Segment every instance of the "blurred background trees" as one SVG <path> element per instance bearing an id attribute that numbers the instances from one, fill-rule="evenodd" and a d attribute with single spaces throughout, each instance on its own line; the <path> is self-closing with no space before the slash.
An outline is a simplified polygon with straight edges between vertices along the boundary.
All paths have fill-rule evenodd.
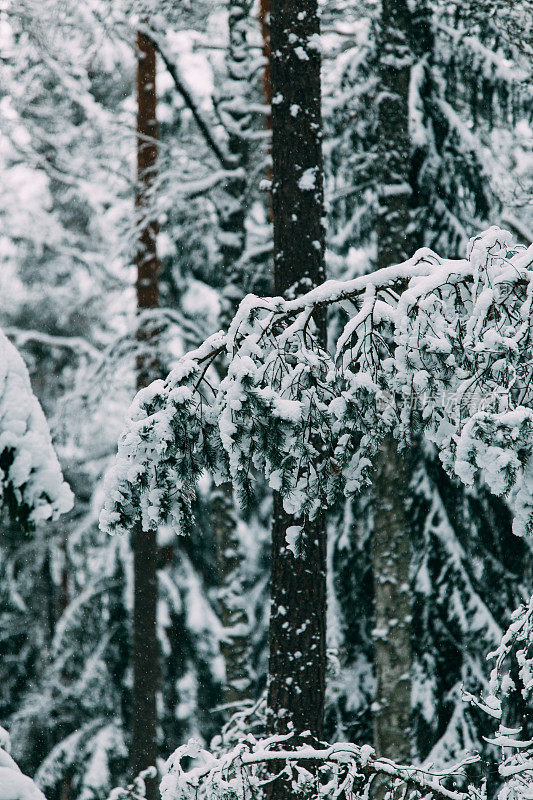
<path id="1" fill-rule="evenodd" d="M 127 773 L 132 717 L 133 556 L 129 540 L 105 536 L 98 528 L 103 476 L 111 464 L 124 414 L 135 391 L 143 343 L 136 334 L 140 320 L 157 332 L 149 346 L 163 376 L 183 353 L 227 322 L 245 293 L 273 293 L 269 126 L 268 8 L 242 0 L 167 2 L 25 0 L 0 7 L 0 325 L 22 352 L 51 425 L 64 472 L 77 498 L 72 513 L 24 537 L 5 519 L 0 529 L 0 724 L 10 729 L 15 757 L 52 800 L 100 800 Z M 533 172 L 530 64 L 531 18 L 524 4 L 412 2 L 325 0 L 320 4 L 327 276 L 349 279 L 426 244 L 451 257 L 463 254 L 468 236 L 496 221 L 526 240 L 533 223 L 530 201 Z M 472 747 L 483 748 L 490 768 L 490 747 L 482 741 L 483 725 L 461 700 L 461 686 L 477 692 L 486 681 L 485 653 L 497 643 L 511 612 L 531 589 L 529 544 L 512 536 L 508 508 L 481 490 L 469 494 L 446 479 L 431 448 L 420 445 L 409 462 L 405 509 L 408 528 L 403 570 L 408 576 L 411 617 L 405 649 L 412 757 L 441 762 Z M 166 754 L 192 734 L 208 743 L 229 713 L 228 703 L 256 700 L 266 687 L 271 493 L 260 485 L 251 510 L 244 513 L 206 477 L 197 503 L 195 536 L 178 540 L 164 529 L 157 532 L 157 632 L 162 677 L 157 702 L 160 753 Z M 373 543 L 376 497 L 369 494 L 334 509 L 328 524 L 328 667 L 325 736 L 372 742 L 376 703 L 375 551 Z M 157 171 L 146 191 L 151 220 L 158 220 L 159 306 L 137 314 L 134 264 L 140 228 L 133 200 L 139 188 L 136 166 L 136 33 L 141 25 L 156 52 L 159 136 Z M 392 70 L 402 74 L 403 104 L 391 116 L 382 99 Z M 399 212 L 404 238 L 384 256 L 384 234 L 391 232 L 391 213 Z M 383 159 L 401 137 L 401 175 Z"/>

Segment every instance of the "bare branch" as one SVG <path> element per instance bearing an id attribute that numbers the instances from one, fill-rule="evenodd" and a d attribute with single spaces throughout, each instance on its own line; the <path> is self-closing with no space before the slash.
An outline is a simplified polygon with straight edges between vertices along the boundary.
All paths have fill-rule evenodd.
<path id="1" fill-rule="evenodd" d="M 193 95 L 180 73 L 175 63 L 171 60 L 157 36 L 151 30 L 141 25 L 139 29 L 148 40 L 153 44 L 160 56 L 166 68 L 173 80 L 176 88 L 191 112 L 207 144 L 217 158 L 223 168 L 228 170 L 232 168 L 233 164 L 231 158 L 224 150 L 217 140 L 216 137 Z"/>

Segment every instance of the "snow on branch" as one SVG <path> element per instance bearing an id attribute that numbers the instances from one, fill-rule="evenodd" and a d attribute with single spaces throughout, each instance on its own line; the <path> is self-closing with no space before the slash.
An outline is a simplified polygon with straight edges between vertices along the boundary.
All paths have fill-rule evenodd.
<path id="1" fill-rule="evenodd" d="M 29 342 L 34 342 L 52 348 L 68 349 L 81 356 L 82 355 L 94 360 L 100 361 L 102 357 L 101 352 L 83 337 L 73 336 L 56 336 L 44 333 L 40 331 L 15 328 L 4 328 L 4 334 L 15 341 L 18 347 L 22 347 Z"/>
<path id="2" fill-rule="evenodd" d="M 502 749 L 502 757 L 499 770 L 503 783 L 498 796 L 500 800 L 512 800 L 531 796 L 531 788 L 533 784 L 533 742 L 527 723 L 527 717 L 514 715 L 512 720 L 520 720 L 517 727 L 506 724 L 505 711 L 516 702 L 517 697 L 521 696 L 521 701 L 529 707 L 533 694 L 533 596 L 528 603 L 519 607 L 512 615 L 511 622 L 498 647 L 486 657 L 494 663 L 491 673 L 488 695 L 480 699 L 468 693 L 464 693 L 464 699 L 474 705 L 499 723 L 497 731 L 488 742 Z M 525 730 L 520 727 L 520 722 L 525 722 Z"/>
<path id="3" fill-rule="evenodd" d="M 282 772 L 290 780 L 294 797 L 337 798 L 348 800 L 366 796 L 365 790 L 377 779 L 385 780 L 391 796 L 414 800 L 418 798 L 441 800 L 465 800 L 484 797 L 472 788 L 466 793 L 446 788 L 442 781 L 459 776 L 463 779 L 465 767 L 477 761 L 477 755 L 467 758 L 450 769 L 441 772 L 419 767 L 399 765 L 387 759 L 377 757 L 373 748 L 367 745 L 360 746 L 345 742 L 333 744 L 320 749 L 310 746 L 288 748 L 290 736 L 272 736 L 259 741 L 250 733 L 233 750 L 218 756 L 201 749 L 199 743 L 193 739 L 176 750 L 168 760 L 160 788 L 162 800 L 200 800 L 204 798 L 233 798 L 237 800 L 251 800 L 262 796 L 262 789 L 273 780 L 272 770 Z M 193 760 L 193 765 L 186 770 L 181 763 L 184 758 Z"/>
<path id="4" fill-rule="evenodd" d="M 12 517 L 29 529 L 42 520 L 53 519 L 72 508 L 72 493 L 63 479 L 60 466 L 53 448 L 47 423 L 38 401 L 32 391 L 29 376 L 24 362 L 11 342 L 0 331 L 0 505 L 7 507 Z"/>
<path id="5" fill-rule="evenodd" d="M 253 496 L 255 475 L 262 470 L 273 489 L 281 493 L 287 513 L 309 519 L 344 495 L 354 495 L 371 481 L 373 459 L 384 436 L 391 430 L 401 443 L 408 442 L 414 431 L 421 431 L 437 445 L 444 468 L 468 485 L 483 479 L 494 493 L 507 497 L 515 508 L 515 533 L 533 533 L 533 347 L 531 325 L 533 294 L 533 250 L 515 245 L 510 233 L 493 227 L 470 241 L 466 259 L 446 260 L 425 247 L 405 262 L 347 282 L 329 281 L 296 299 L 245 297 L 226 335 L 219 333 L 185 356 L 165 381 L 157 381 L 136 396 L 121 440 L 116 463 L 107 480 L 107 498 L 100 522 L 108 532 L 127 531 L 139 518 L 145 530 L 160 523 L 171 523 L 179 533 L 191 526 L 191 506 L 198 477 L 205 468 L 213 472 L 216 480 L 231 480 L 244 503 Z M 339 338 L 324 351 L 315 336 L 315 316 L 336 305 L 344 310 L 347 322 Z M 218 384 L 213 362 L 227 360 L 227 374 Z M 297 534 L 290 547 L 298 548 Z"/>

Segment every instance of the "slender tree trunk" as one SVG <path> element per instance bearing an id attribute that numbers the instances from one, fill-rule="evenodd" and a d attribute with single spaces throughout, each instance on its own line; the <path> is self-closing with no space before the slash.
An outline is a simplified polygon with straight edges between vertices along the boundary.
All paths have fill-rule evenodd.
<path id="1" fill-rule="evenodd" d="M 319 33 L 317 0 L 272 0 L 270 12 L 272 114 L 272 203 L 274 230 L 274 287 L 276 293 L 291 298 L 324 281 L 323 170 L 321 143 L 321 110 L 320 55 L 314 39 Z M 272 533 L 270 647 L 267 724 L 271 732 L 295 731 L 298 735 L 308 730 L 315 739 L 322 736 L 325 687 L 326 580 L 326 530 L 324 516 L 305 526 L 306 552 L 299 560 L 286 548 L 286 529 L 296 521 L 283 510 L 281 498 L 275 494 Z M 280 779 L 270 785 L 270 797 L 286 800 L 289 788 Z M 320 336 L 325 339 L 324 318 L 317 320 Z"/>
<path id="2" fill-rule="evenodd" d="M 246 108 L 251 69 L 249 45 L 247 39 L 247 27 L 250 10 L 250 0 L 229 0 L 228 7 L 229 47 L 226 61 L 227 75 L 219 107 L 229 133 L 228 147 L 235 169 L 235 175 L 228 178 L 218 207 L 219 227 L 219 242 L 224 278 L 222 297 L 221 326 L 227 328 L 244 295 L 244 282 L 240 261 L 246 245 L 246 172 L 249 162 L 249 143 L 245 135 L 250 125 L 250 115 Z M 220 587 L 219 597 L 221 617 L 226 637 L 221 646 L 226 674 L 223 696 L 224 703 L 232 707 L 249 699 L 251 680 L 249 657 L 249 619 L 244 603 L 243 566 L 243 554 L 239 537 L 232 484 L 228 483 L 212 489 L 212 519 L 216 537 Z"/>
<path id="3" fill-rule="evenodd" d="M 65 613 L 70 603 L 69 580 L 69 574 L 70 570 L 68 546 L 68 530 L 66 527 L 62 532 L 59 545 L 61 556 L 61 567 L 60 590 L 57 605 L 57 621 Z M 60 787 L 60 796 L 61 800 L 71 800 L 72 794 L 72 777 L 67 774 L 62 780 Z M 68 679 L 65 668 L 62 671 L 62 677 L 66 682 Z"/>
<path id="4" fill-rule="evenodd" d="M 264 63 L 262 78 L 264 100 L 268 110 L 264 118 L 264 125 L 266 130 L 271 134 L 272 130 L 272 96 L 271 73 L 271 59 L 270 26 L 271 0 L 260 0 L 259 15 L 262 43 L 262 52 Z M 269 157 L 266 175 L 268 181 L 272 182 L 271 146 L 269 146 L 268 155 Z M 267 217 L 270 223 L 272 223 L 272 202 L 271 193 L 269 193 L 267 204 Z"/>
<path id="5" fill-rule="evenodd" d="M 377 691 L 374 715 L 374 744 L 379 755 L 399 760 L 410 761 L 411 652 L 410 633 L 411 604 L 409 579 L 410 551 L 409 526 L 405 508 L 409 477 L 405 453 L 399 453 L 394 439 L 391 434 L 384 442 L 377 461 L 374 494 L 373 564 L 376 621 L 374 643 Z M 408 256 L 408 232 L 410 216 L 408 103 L 411 57 L 408 45 L 409 13 L 406 0 L 382 0 L 380 58 L 380 92 L 378 100 L 378 117 L 380 148 L 380 210 L 377 222 L 378 268 L 400 262 Z"/>
<path id="6" fill-rule="evenodd" d="M 157 599 L 157 553 L 156 530 L 144 531 L 138 523 L 132 532 L 134 584 L 133 637 L 132 659 L 133 675 L 132 708 L 132 736 L 130 752 L 130 763 L 132 775 L 157 763 L 157 694 L 159 686 L 159 660 L 156 617 Z M 153 186 L 157 161 L 156 80 L 156 55 L 154 47 L 140 32 L 137 37 L 138 58 L 137 65 L 137 169 L 138 185 L 136 197 L 138 244 L 136 257 L 137 275 L 137 302 L 139 312 L 157 307 L 159 299 L 158 281 L 160 268 L 157 252 L 157 224 L 153 217 L 151 191 Z M 155 341 L 157 331 L 153 324 L 141 319 L 137 335 L 140 347 L 137 363 L 137 388 L 141 389 L 160 376 Z M 157 800 L 157 780 L 147 782 L 147 800 Z"/>
<path id="7" fill-rule="evenodd" d="M 249 619 L 244 603 L 244 590 L 242 574 L 243 554 L 239 537 L 234 497 L 231 482 L 214 489 L 212 501 L 212 521 L 217 543 L 220 578 L 220 589 L 219 594 L 221 618 L 226 637 L 221 646 L 221 651 L 224 658 L 226 677 L 223 694 L 224 703 L 232 708 L 250 698 L 251 674 L 249 660 Z"/>
<path id="8" fill-rule="evenodd" d="M 374 653 L 377 689 L 374 711 L 374 745 L 379 755 L 405 762 L 410 761 L 411 654 L 410 633 L 411 600 L 409 579 L 410 549 L 409 527 L 405 511 L 409 474 L 404 462 L 405 454 L 398 453 L 396 441 L 390 435 L 385 441 L 379 454 L 374 483 L 373 569 L 375 606 Z"/>
<path id="9" fill-rule="evenodd" d="M 228 0 L 228 11 L 229 45 L 226 61 L 227 77 L 222 88 L 222 96 L 219 103 L 219 109 L 228 132 L 228 150 L 236 172 L 226 180 L 222 199 L 218 205 L 220 231 L 219 242 L 224 271 L 223 312 L 231 320 L 243 295 L 243 278 L 239 263 L 245 249 L 246 191 L 246 171 L 249 161 L 249 141 L 246 135 L 250 127 L 251 119 L 247 104 L 252 71 L 249 46 L 247 39 L 247 27 L 250 11 L 250 0 Z"/>
<path id="10" fill-rule="evenodd" d="M 271 106 L 272 97 L 271 82 L 271 57 L 270 34 L 270 24 L 271 0 L 260 0 L 259 19 L 261 29 L 262 45 L 262 52 L 264 60 L 263 76 L 263 90 L 265 102 L 269 109 L 266 116 L 265 123 L 265 128 L 270 131 L 272 127 Z"/>
<path id="11" fill-rule="evenodd" d="M 271 71 L 270 66 L 271 58 L 270 35 L 270 24 L 271 0 L 260 0 L 259 19 L 261 27 L 262 43 L 262 52 L 264 60 L 263 81 L 263 89 L 266 102 L 270 107 L 272 97 L 271 88 Z M 267 115 L 270 117 L 270 113 Z"/>

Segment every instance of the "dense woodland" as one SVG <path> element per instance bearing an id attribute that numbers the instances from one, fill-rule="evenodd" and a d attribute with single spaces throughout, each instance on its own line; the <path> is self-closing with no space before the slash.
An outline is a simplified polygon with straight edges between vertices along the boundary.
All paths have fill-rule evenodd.
<path id="1" fill-rule="evenodd" d="M 0 800 L 146 800 L 333 798 L 515 799 L 533 797 L 533 552 L 533 208 L 533 7 L 530 0 L 219 0 L 0 0 L 0 549 Z"/>

